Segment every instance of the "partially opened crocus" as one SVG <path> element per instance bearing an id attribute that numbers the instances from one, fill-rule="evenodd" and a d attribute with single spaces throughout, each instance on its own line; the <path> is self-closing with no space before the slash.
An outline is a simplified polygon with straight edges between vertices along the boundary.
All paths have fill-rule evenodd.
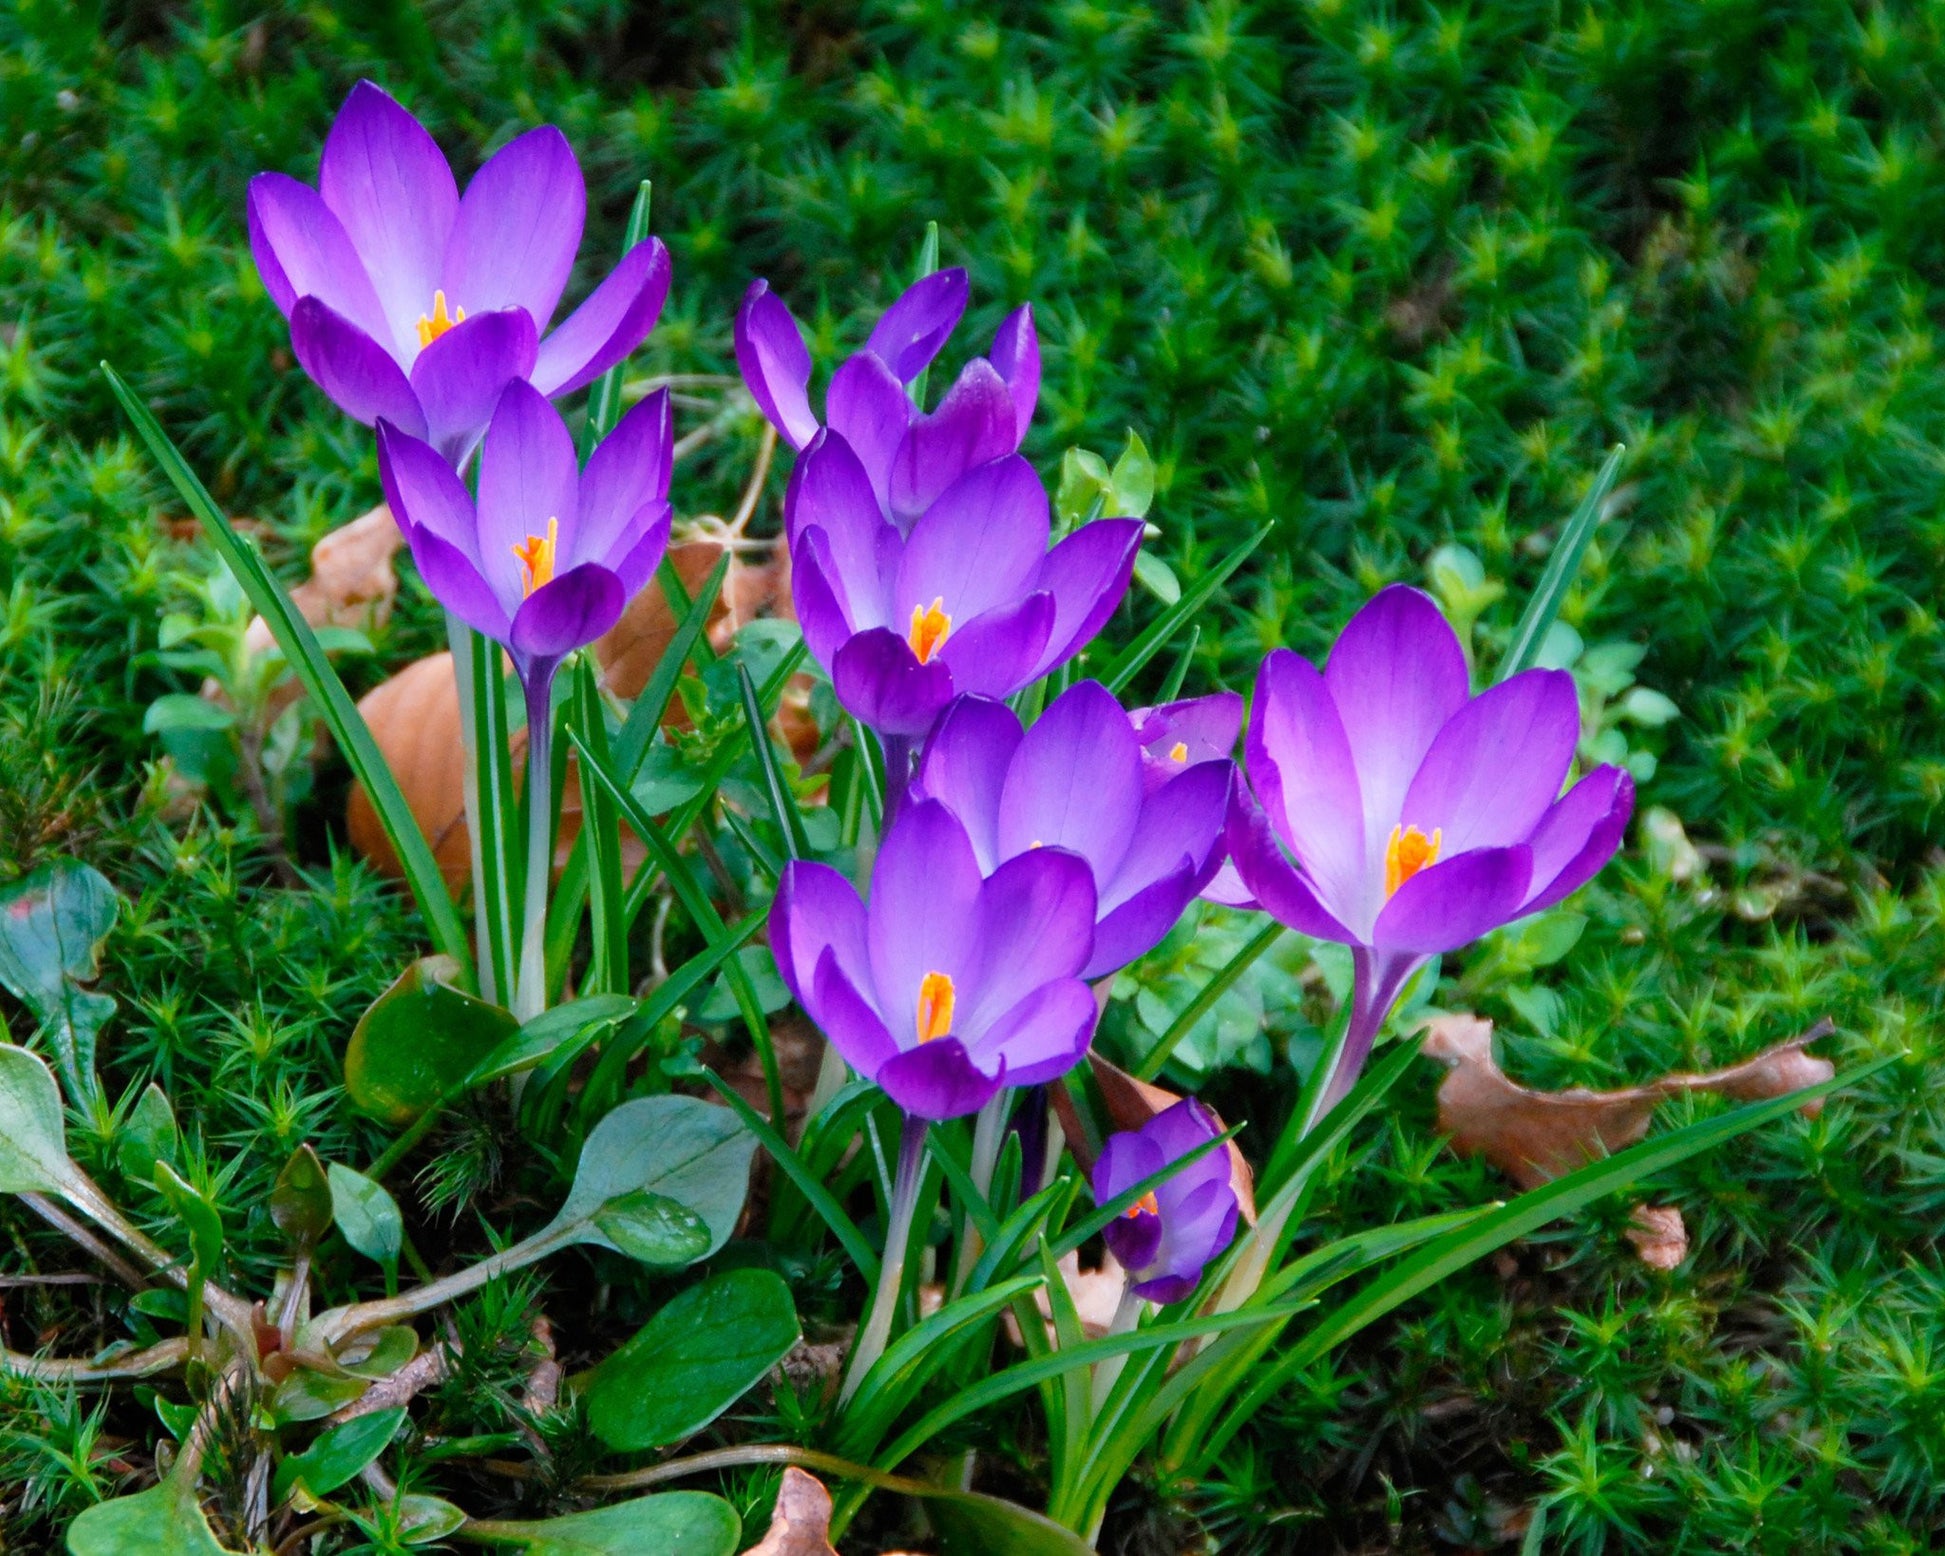
<path id="1" fill-rule="evenodd" d="M 587 209 L 584 180 L 566 139 L 549 125 L 522 134 L 487 160 L 461 195 L 444 155 L 417 118 L 368 80 L 352 88 L 326 139 L 316 188 L 276 172 L 253 178 L 248 201 L 251 248 L 267 291 L 290 323 L 293 352 L 307 373 L 345 412 L 368 425 L 382 420 L 433 445 L 454 466 L 467 460 L 508 382 L 524 378 L 550 398 L 580 388 L 626 357 L 651 330 L 667 293 L 670 261 L 659 239 L 638 244 L 557 329 L 548 329 L 574 264 Z"/>
<path id="2" fill-rule="evenodd" d="M 1108 1249 L 1129 1273 L 1131 1295 L 1160 1304 L 1179 1301 L 1194 1291 L 1206 1266 L 1227 1248 L 1235 1234 L 1239 1213 L 1228 1150 L 1217 1147 L 1162 1181 L 1103 1229 Z M 1094 1199 L 1104 1205 L 1221 1135 L 1213 1114 L 1193 1097 L 1166 1108 L 1138 1131 L 1112 1134 L 1106 1142 L 1091 1176 Z"/>
<path id="3" fill-rule="evenodd" d="M 1040 354 L 1030 306 L 1019 307 L 1000 325 L 988 356 L 971 360 L 931 413 L 914 403 L 909 387 L 924 373 L 952 333 L 967 303 L 967 272 L 956 267 L 927 275 L 908 288 L 877 322 L 864 348 L 840 365 L 829 384 L 821 423 L 809 404 L 812 359 L 790 310 L 762 279 L 751 285 L 736 319 L 735 348 L 744 380 L 765 415 L 795 450 L 806 450 L 826 426 L 845 440 L 859 460 L 883 516 L 904 534 L 956 479 L 976 466 L 1017 451 L 1031 421 L 1040 385 Z"/>
<path id="4" fill-rule="evenodd" d="M 912 793 L 944 802 L 965 827 L 981 870 L 990 875 L 1008 862 L 1047 846 L 1069 850 L 1087 861 L 1097 890 L 1093 950 L 1081 973 L 1089 981 L 1110 975 L 1157 945 L 1219 865 L 1235 767 L 1225 756 L 1189 762 L 1186 741 L 1171 777 L 1148 789 L 1143 748 L 1135 723 L 1098 682 L 1080 682 L 1060 695 L 1028 730 L 1003 702 L 962 698 L 946 710 L 921 753 Z"/>
<path id="5" fill-rule="evenodd" d="M 786 866 L 772 913 L 772 949 L 792 994 L 852 1067 L 881 1086 L 911 1117 L 934 1121 L 976 1113 L 1003 1085 L 1028 1085 L 1053 1080 L 1075 1065 L 1088 1046 L 1097 1015 L 1092 993 L 1080 976 L 1091 954 L 1095 913 L 1094 885 L 1086 860 L 1054 847 L 1020 854 L 986 877 L 965 828 L 943 804 L 929 800 L 905 805 L 887 830 L 873 869 L 867 903 L 835 869 L 798 861 Z"/>
<path id="6" fill-rule="evenodd" d="M 1129 715 L 1140 745 L 1144 787 L 1151 792 L 1197 764 L 1232 757 L 1241 732 L 1244 710 L 1243 699 L 1235 692 L 1220 692 L 1133 711 Z"/>
<path id="7" fill-rule="evenodd" d="M 1473 697 L 1460 642 L 1430 597 L 1395 585 L 1380 592 L 1348 623 L 1321 672 L 1287 649 L 1271 652 L 1260 669 L 1245 751 L 1249 782 L 1260 807 L 1240 804 L 1232 813 L 1228 842 L 1240 879 L 1262 908 L 1300 932 L 1354 947 L 1355 991 L 1346 1043 L 1325 1102 L 1349 1089 L 1399 991 L 1426 960 L 1563 899 L 1597 873 L 1619 846 L 1633 803 L 1632 779 L 1618 767 L 1600 766 L 1564 793 L 1579 734 L 1579 704 L 1571 675 L 1555 670 L 1525 670 Z"/>

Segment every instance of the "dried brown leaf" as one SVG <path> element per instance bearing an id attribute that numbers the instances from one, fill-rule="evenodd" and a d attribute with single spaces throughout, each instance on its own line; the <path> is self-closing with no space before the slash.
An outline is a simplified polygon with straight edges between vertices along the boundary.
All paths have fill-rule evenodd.
<path id="1" fill-rule="evenodd" d="M 831 1542 L 829 1526 L 833 1511 L 832 1499 L 822 1483 L 807 1472 L 792 1465 L 785 1469 L 770 1526 L 763 1539 L 748 1552 L 746 1556 L 838 1556 Z"/>
<path id="2" fill-rule="evenodd" d="M 1438 1090 L 1438 1126 L 1462 1155 L 1483 1155 L 1524 1188 L 1535 1187 L 1643 1139 L 1659 1101 L 1680 1092 L 1709 1091 L 1743 1101 L 1783 1096 L 1834 1075 L 1834 1065 L 1803 1051 L 1834 1028 L 1826 1021 L 1739 1064 L 1703 1074 L 1677 1072 L 1639 1086 L 1609 1091 L 1578 1088 L 1546 1093 L 1521 1086 L 1503 1073 L 1492 1054 L 1492 1023 L 1468 1014 L 1434 1017 L 1427 1025 L 1424 1052 L 1452 1067 Z M 1804 1105 L 1811 1116 L 1822 1107 L 1820 1098 Z"/>
<path id="3" fill-rule="evenodd" d="M 1102 1265 L 1097 1269 L 1081 1270 L 1078 1251 L 1070 1251 L 1059 1259 L 1057 1265 L 1080 1320 L 1084 1335 L 1089 1339 L 1101 1339 L 1109 1333 L 1127 1285 L 1127 1274 L 1110 1253 L 1104 1251 Z M 1049 1344 L 1059 1343 L 1053 1323 L 1051 1301 L 1044 1286 L 1035 1290 L 1033 1299 L 1046 1326 Z M 1002 1320 L 1014 1345 L 1022 1344 L 1018 1322 L 1009 1307 Z"/>
<path id="4" fill-rule="evenodd" d="M 1626 1237 L 1635 1247 L 1642 1262 L 1657 1270 L 1672 1271 L 1686 1259 L 1689 1245 L 1684 1221 L 1678 1208 L 1670 1206 L 1650 1206 L 1642 1203 L 1634 1208 Z"/>
<path id="5" fill-rule="evenodd" d="M 631 699 L 640 694 L 671 642 L 679 624 L 658 581 L 652 580 L 630 601 L 617 625 L 593 645 L 607 687 L 621 697 Z M 705 539 L 672 544 L 667 555 L 691 598 L 702 587 L 724 550 L 720 542 Z M 712 627 L 729 613 L 728 600 L 720 599 L 711 609 L 709 620 Z"/>

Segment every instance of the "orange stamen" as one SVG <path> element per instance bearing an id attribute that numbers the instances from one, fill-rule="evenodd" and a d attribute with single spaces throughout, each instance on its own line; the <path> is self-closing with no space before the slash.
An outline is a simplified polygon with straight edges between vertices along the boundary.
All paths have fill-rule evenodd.
<path id="1" fill-rule="evenodd" d="M 928 972 L 922 978 L 916 1019 L 917 1039 L 921 1044 L 949 1035 L 953 1025 L 956 996 L 954 984 L 950 975 L 940 972 Z"/>
<path id="2" fill-rule="evenodd" d="M 1159 1206 L 1154 1191 L 1145 1194 L 1123 1213 L 1126 1218 L 1133 1219 L 1144 1211 L 1152 1215 L 1159 1215 Z"/>
<path id="3" fill-rule="evenodd" d="M 1178 764 L 1186 762 L 1189 752 L 1185 742 L 1177 741 L 1168 753 L 1169 760 Z"/>
<path id="4" fill-rule="evenodd" d="M 952 628 L 952 617 L 943 611 L 943 596 L 935 598 L 929 607 L 914 606 L 911 614 L 908 641 L 920 663 L 926 664 L 945 642 Z"/>
<path id="5" fill-rule="evenodd" d="M 1429 837 L 1415 825 L 1407 827 L 1400 825 L 1392 829 L 1385 853 L 1385 888 L 1387 898 L 1422 870 L 1437 861 L 1442 843 L 1442 829 L 1435 828 Z"/>
<path id="6" fill-rule="evenodd" d="M 530 534 L 524 542 L 513 546 L 511 550 L 524 568 L 523 598 L 530 596 L 539 588 L 550 582 L 554 578 L 558 533 L 558 518 L 549 518 L 545 538 Z"/>
<path id="7" fill-rule="evenodd" d="M 442 289 L 434 289 L 433 309 L 430 315 L 422 315 L 417 324 L 419 342 L 422 350 L 467 317 L 463 306 L 449 316 L 447 300 Z"/>

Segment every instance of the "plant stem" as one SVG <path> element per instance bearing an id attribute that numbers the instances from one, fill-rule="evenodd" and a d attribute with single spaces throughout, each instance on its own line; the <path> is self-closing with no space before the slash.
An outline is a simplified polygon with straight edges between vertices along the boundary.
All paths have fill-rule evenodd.
<path id="1" fill-rule="evenodd" d="M 975 1189 L 990 1201 L 992 1181 L 1014 1095 L 1013 1088 L 1001 1087 L 976 1115 L 969 1174 Z M 965 1218 L 952 1284 L 952 1294 L 956 1297 L 962 1290 L 984 1245 L 970 1211 Z"/>
<path id="2" fill-rule="evenodd" d="M 545 933 L 547 903 L 553 853 L 551 667 L 534 673 L 525 683 L 528 730 L 528 850 L 520 966 L 513 1008 L 515 1017 L 523 1023 L 540 1014 L 546 1005 Z"/>
<path id="3" fill-rule="evenodd" d="M 1129 1357 L 1124 1353 L 1098 1361 L 1093 1368 L 1090 1415 L 1098 1415 Z M 1135 1294 L 1131 1284 L 1124 1289 L 1107 1333 L 1111 1337 L 1130 1333 L 1137 1327 L 1148 1306 L 1147 1301 Z"/>
<path id="4" fill-rule="evenodd" d="M 462 799 L 470 846 L 471 892 L 473 899 L 478 982 L 482 998 L 495 1005 L 501 1000 L 497 979 L 483 851 L 486 845 L 481 822 L 480 794 L 477 769 L 478 737 L 470 629 L 450 612 L 446 612 L 446 628 L 456 681 L 462 751 Z"/>
<path id="5" fill-rule="evenodd" d="M 839 1399 L 840 1407 L 848 1401 L 887 1347 L 903 1282 L 910 1233 L 919 1189 L 927 1122 L 909 1115 L 904 1119 L 897 1172 L 888 1207 L 887 1232 L 878 1280 L 868 1318 L 854 1346 Z"/>
<path id="6" fill-rule="evenodd" d="M 400 1323 L 463 1296 L 503 1274 L 522 1268 L 572 1242 L 572 1224 L 555 1223 L 498 1253 L 443 1278 L 391 1298 L 360 1303 L 320 1315 L 313 1326 L 326 1345 L 335 1346 L 369 1329 Z"/>

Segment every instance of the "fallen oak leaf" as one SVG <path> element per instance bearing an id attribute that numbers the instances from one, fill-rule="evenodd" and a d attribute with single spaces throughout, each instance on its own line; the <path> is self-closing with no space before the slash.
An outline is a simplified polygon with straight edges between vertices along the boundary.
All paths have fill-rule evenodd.
<path id="1" fill-rule="evenodd" d="M 1451 1067 L 1438 1091 L 1438 1127 L 1461 1155 L 1483 1155 L 1523 1188 L 1533 1188 L 1645 1138 L 1655 1107 L 1669 1095 L 1708 1090 L 1743 1102 L 1778 1097 L 1831 1078 L 1835 1065 L 1803 1050 L 1835 1029 L 1828 1019 L 1802 1035 L 1774 1046 L 1737 1065 L 1702 1074 L 1676 1072 L 1639 1086 L 1609 1091 L 1575 1088 L 1552 1093 L 1520 1086 L 1504 1073 L 1492 1054 L 1492 1023 L 1469 1014 L 1436 1016 L 1427 1023 L 1423 1053 Z M 1803 1107 L 1813 1117 L 1823 1105 L 1818 1098 Z"/>
<path id="2" fill-rule="evenodd" d="M 831 1542 L 829 1526 L 834 1507 L 828 1491 L 816 1477 L 793 1465 L 785 1469 L 769 1528 L 763 1539 L 748 1552 L 746 1556 L 839 1556 Z"/>

